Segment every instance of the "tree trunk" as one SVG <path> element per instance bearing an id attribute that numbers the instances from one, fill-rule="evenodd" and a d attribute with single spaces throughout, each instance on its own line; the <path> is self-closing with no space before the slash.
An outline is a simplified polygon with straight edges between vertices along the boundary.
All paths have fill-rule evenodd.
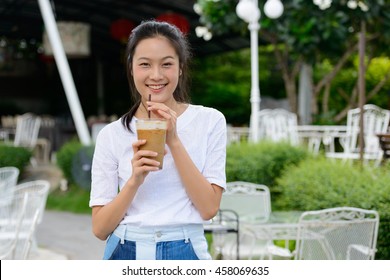
<path id="1" fill-rule="evenodd" d="M 313 71 L 312 66 L 306 63 L 302 63 L 300 71 L 299 84 L 299 90 L 298 101 L 299 99 L 298 109 L 299 123 L 303 125 L 307 125 L 312 123 L 312 105 L 313 83 Z"/>
<path id="2" fill-rule="evenodd" d="M 298 59 L 293 66 L 291 71 L 290 71 L 288 55 L 288 51 L 285 50 L 283 54 L 275 43 L 274 45 L 274 51 L 276 59 L 281 70 L 285 88 L 291 111 L 298 114 L 297 109 L 297 94 L 296 79 L 301 65 L 301 61 L 302 60 Z"/>

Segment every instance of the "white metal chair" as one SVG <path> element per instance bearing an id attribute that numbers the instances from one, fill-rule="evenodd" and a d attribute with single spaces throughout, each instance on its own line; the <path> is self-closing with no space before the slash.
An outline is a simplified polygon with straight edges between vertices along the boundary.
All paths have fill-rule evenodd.
<path id="1" fill-rule="evenodd" d="M 9 259 L 15 259 L 15 251 L 21 227 L 23 219 L 25 214 L 28 197 L 24 195 L 14 195 L 10 196 L 1 196 L 0 199 L 0 260 Z"/>
<path id="2" fill-rule="evenodd" d="M 259 134 L 257 138 L 258 140 L 267 139 L 276 142 L 285 141 L 293 145 L 298 145 L 299 143 L 298 128 L 297 130 L 298 124 L 297 115 L 293 113 L 281 108 L 275 109 L 264 109 L 259 111 Z"/>
<path id="3" fill-rule="evenodd" d="M 25 113 L 25 114 L 18 116 L 17 119 L 16 129 L 14 141 L 14 146 L 25 147 L 33 151 L 35 148 L 37 143 L 41 122 L 41 117 L 35 115 L 31 113 Z M 36 160 L 33 156 L 30 161 L 33 166 L 37 164 Z"/>
<path id="4" fill-rule="evenodd" d="M 33 149 L 35 147 L 38 136 L 39 131 L 41 122 L 41 118 L 40 117 L 30 113 L 26 113 L 17 117 L 17 122 L 14 142 L 14 146 L 21 146 Z"/>
<path id="5" fill-rule="evenodd" d="M 47 199 L 50 187 L 49 181 L 43 180 L 36 180 L 23 183 L 15 186 L 14 196 L 21 196 L 26 195 L 28 199 L 26 206 L 26 212 L 22 220 L 22 225 L 19 233 L 16 250 L 16 258 L 22 259 L 26 259 L 28 256 L 32 247 L 37 245 L 35 235 L 36 226 L 41 223 L 43 217 Z"/>
<path id="6" fill-rule="evenodd" d="M 9 166 L 11 167 L 1 167 L 0 170 L 0 196 L 1 198 L 5 198 L 7 197 L 11 198 L 14 191 L 14 188 L 17 183 L 18 178 L 20 172 L 18 168 Z"/>
<path id="7" fill-rule="evenodd" d="M 383 155 L 383 151 L 380 146 L 379 139 L 377 135 L 379 133 L 386 133 L 388 130 L 390 118 L 390 111 L 371 104 L 367 104 L 363 106 L 364 142 L 364 152 L 363 156 L 365 161 L 374 160 L 377 165 L 380 163 Z M 340 137 L 340 143 L 343 148 L 343 152 L 334 152 L 326 153 L 326 157 L 346 160 L 353 159 L 360 159 L 359 148 L 359 140 L 358 142 L 360 127 L 360 108 L 356 108 L 348 111 L 347 120 L 347 131 L 345 137 Z"/>
<path id="8" fill-rule="evenodd" d="M 375 256 L 379 222 L 379 216 L 377 211 L 350 207 L 340 207 L 321 210 L 304 212 L 300 217 L 295 252 L 295 259 L 300 260 L 343 260 L 350 259 L 373 260 Z"/>
<path id="9" fill-rule="evenodd" d="M 238 229 L 239 238 L 238 241 L 235 234 L 222 231 L 213 233 L 213 241 L 214 259 L 218 256 L 227 259 L 252 259 L 257 258 L 262 259 L 266 257 L 271 259 L 273 255 L 278 255 L 282 257 L 286 255 L 285 249 L 274 245 L 272 241 L 268 240 L 258 240 L 250 230 L 250 223 L 263 223 L 267 222 L 271 213 L 271 200 L 269 188 L 264 185 L 239 181 L 227 183 L 227 188 L 222 197 L 220 208 L 223 214 L 221 223 L 228 226 L 232 221 L 235 222 L 235 215 L 229 215 L 230 210 L 238 216 L 238 225 L 245 223 L 245 227 L 239 226 Z"/>

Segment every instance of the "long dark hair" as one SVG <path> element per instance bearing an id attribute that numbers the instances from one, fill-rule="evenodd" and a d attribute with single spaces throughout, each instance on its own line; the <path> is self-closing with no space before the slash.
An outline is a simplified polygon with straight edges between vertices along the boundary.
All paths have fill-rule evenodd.
<path id="1" fill-rule="evenodd" d="M 152 20 L 143 22 L 134 29 L 132 30 L 127 44 L 125 58 L 127 62 L 126 65 L 126 72 L 130 91 L 134 104 L 127 113 L 122 116 L 122 124 L 131 132 L 130 124 L 135 113 L 141 102 L 141 97 L 136 88 L 132 75 L 132 62 L 136 46 L 143 40 L 160 36 L 167 38 L 178 55 L 181 73 L 178 84 L 173 94 L 174 99 L 178 102 L 189 103 L 189 87 L 188 83 L 189 79 L 188 72 L 188 66 L 191 56 L 190 48 L 187 39 L 181 31 L 174 25 L 164 22 L 160 22 Z"/>

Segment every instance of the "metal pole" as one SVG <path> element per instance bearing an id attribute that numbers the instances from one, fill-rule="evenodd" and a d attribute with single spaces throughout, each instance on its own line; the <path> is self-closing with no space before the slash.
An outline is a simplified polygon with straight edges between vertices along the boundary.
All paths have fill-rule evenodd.
<path id="1" fill-rule="evenodd" d="M 364 114 L 363 107 L 365 103 L 365 70 L 366 72 L 365 65 L 365 41 L 366 25 L 364 19 L 361 23 L 361 29 L 359 37 L 359 79 L 358 83 L 359 87 L 359 100 L 360 116 L 359 125 L 360 129 L 359 134 L 359 151 L 360 149 L 359 155 L 361 164 L 363 163 L 364 149 L 365 144 L 364 141 Z"/>
<path id="2" fill-rule="evenodd" d="M 251 49 L 251 95 L 250 99 L 251 105 L 250 130 L 251 134 L 251 140 L 257 143 L 259 135 L 258 136 L 259 125 L 258 114 L 260 109 L 260 105 L 261 97 L 260 99 L 259 77 L 258 54 L 258 33 L 260 26 L 258 22 L 251 22 L 248 27 L 250 31 Z"/>
<path id="3" fill-rule="evenodd" d="M 54 56 L 60 75 L 65 92 L 75 124 L 78 135 L 82 144 L 88 146 L 91 142 L 91 137 L 86 122 L 78 97 L 74 82 L 66 56 L 60 37 L 52 9 L 48 0 L 38 0 L 39 5 L 50 43 L 52 46 Z"/>

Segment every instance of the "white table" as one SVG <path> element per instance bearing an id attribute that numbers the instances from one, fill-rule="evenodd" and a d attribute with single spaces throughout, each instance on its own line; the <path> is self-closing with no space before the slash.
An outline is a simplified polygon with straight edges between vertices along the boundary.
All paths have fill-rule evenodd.
<path id="1" fill-rule="evenodd" d="M 302 213 L 301 211 L 276 211 L 272 212 L 269 218 L 266 222 L 256 222 L 256 220 L 248 220 L 244 217 L 241 221 L 241 227 L 255 231 L 257 236 L 262 239 L 283 240 L 291 240 L 296 238 L 297 231 L 299 218 Z"/>
<path id="2" fill-rule="evenodd" d="M 249 127 L 235 127 L 228 125 L 227 128 L 227 143 L 229 144 L 236 143 L 238 144 L 242 142 L 247 142 L 249 138 L 249 134 L 250 132 Z"/>
<path id="3" fill-rule="evenodd" d="M 335 152 L 335 139 L 345 137 L 347 130 L 347 126 L 343 125 L 301 125 L 297 127 L 299 137 L 302 140 L 307 140 L 309 147 L 313 153 L 318 154 L 321 143 L 324 145 L 326 152 Z"/>
<path id="4" fill-rule="evenodd" d="M 254 219 L 246 217 L 242 217 L 238 220 L 231 215 L 227 215 L 231 218 L 231 221 L 222 220 L 222 224 L 219 219 L 218 215 L 212 224 L 204 224 L 205 232 L 212 233 L 218 233 L 222 234 L 229 233 L 235 233 L 237 237 L 237 255 L 239 260 L 240 242 L 239 236 L 241 231 L 248 233 L 256 239 L 262 240 L 273 241 L 281 240 L 285 242 L 285 249 L 288 249 L 290 241 L 296 240 L 297 236 L 298 224 L 299 218 L 302 212 L 296 211 L 283 211 L 279 212 L 272 212 L 268 220 L 267 221 Z M 234 211 L 228 210 L 222 210 L 220 214 L 224 215 L 234 213 Z M 278 246 L 272 246 L 276 248 Z"/>

